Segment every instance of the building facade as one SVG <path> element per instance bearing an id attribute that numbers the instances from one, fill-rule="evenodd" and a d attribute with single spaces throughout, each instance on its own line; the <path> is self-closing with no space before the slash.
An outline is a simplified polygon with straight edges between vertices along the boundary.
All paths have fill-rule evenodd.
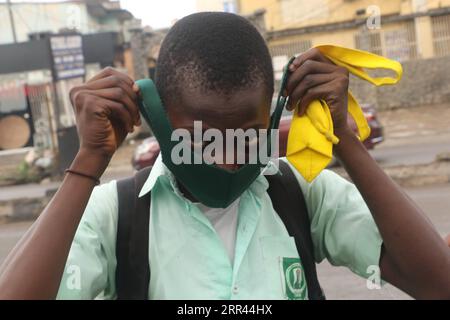
<path id="1" fill-rule="evenodd" d="M 23 42 L 40 33 L 57 33 L 63 30 L 75 30 L 82 34 L 86 34 L 104 32 L 122 32 L 127 21 L 133 17 L 129 12 L 120 8 L 120 2 L 104 0 L 71 0 L 73 1 L 50 2 L 34 2 L 12 3 L 8 4 L 4 2 L 0 3 L 0 31 L 0 44 L 6 44 L 14 42 Z"/>
<path id="2" fill-rule="evenodd" d="M 274 56 L 291 55 L 302 52 L 313 46 L 326 43 L 362 49 L 386 56 L 395 60 L 404 61 L 450 55 L 450 0 L 317 0 L 313 1 L 303 0 L 240 0 L 238 5 L 240 14 L 246 15 L 259 9 L 265 9 L 265 20 L 268 43 Z"/>
<path id="3" fill-rule="evenodd" d="M 120 9 L 120 3 L 116 1 L 98 0 L 82 0 L 45 3 L 10 3 L 0 3 L 0 92 L 0 132 L 7 132 L 0 139 L 0 150 L 30 146 L 40 149 L 56 149 L 61 146 L 55 134 L 74 127 L 75 121 L 68 93 L 73 86 L 78 85 L 106 66 L 124 67 L 125 63 L 123 45 L 127 37 L 129 23 L 133 21 L 133 17 L 128 11 Z M 19 124 L 27 130 L 20 129 Z M 16 137 L 22 137 L 19 141 Z"/>

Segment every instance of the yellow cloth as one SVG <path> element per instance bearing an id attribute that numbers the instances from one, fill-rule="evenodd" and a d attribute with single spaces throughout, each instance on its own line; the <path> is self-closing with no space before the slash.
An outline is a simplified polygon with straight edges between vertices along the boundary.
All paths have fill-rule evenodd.
<path id="1" fill-rule="evenodd" d="M 333 123 L 330 111 L 325 101 L 317 100 L 309 105 L 304 116 L 298 117 L 298 110 L 295 110 L 289 132 L 286 155 L 288 160 L 300 173 L 310 183 L 328 165 L 332 158 L 333 144 L 337 144 L 339 140 L 334 134 Z M 329 45 L 324 45 L 315 47 L 324 55 L 335 64 L 347 68 L 349 72 L 377 86 L 397 83 L 401 78 L 403 71 L 400 63 L 368 52 Z M 370 128 L 358 103 L 352 94 L 348 91 L 348 111 L 355 121 L 359 133 L 358 137 L 362 142 L 370 136 Z M 371 78 L 364 69 L 386 69 L 394 71 L 396 75 L 394 78 L 390 77 Z"/>

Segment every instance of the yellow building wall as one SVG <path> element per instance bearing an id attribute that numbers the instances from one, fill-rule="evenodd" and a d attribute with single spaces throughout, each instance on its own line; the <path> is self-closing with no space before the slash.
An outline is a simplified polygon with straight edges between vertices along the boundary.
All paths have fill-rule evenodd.
<path id="1" fill-rule="evenodd" d="M 372 6 L 379 8 L 381 15 L 402 14 L 400 15 L 410 14 L 414 12 L 427 10 L 450 6 L 450 0 L 356 0 L 352 1 L 344 0 L 240 0 L 239 5 L 240 13 L 244 15 L 248 15 L 259 9 L 266 9 L 266 18 L 265 16 L 267 30 L 272 31 L 276 31 L 286 29 L 297 28 L 314 25 L 326 24 L 357 19 L 356 11 L 362 9 L 367 9 Z M 375 13 L 375 11 L 368 10 L 368 14 Z"/>
<path id="2" fill-rule="evenodd" d="M 380 50 L 384 53 L 395 51 L 401 51 L 401 44 L 394 40 L 398 38 L 399 42 L 404 41 L 415 48 L 410 55 L 410 59 L 423 58 L 430 58 L 435 56 L 436 45 L 433 38 L 433 26 L 432 19 L 428 16 L 418 17 L 408 22 L 392 23 L 385 23 L 382 16 L 395 15 L 407 15 L 450 6 L 450 0 L 356 0 L 352 1 L 346 0 L 239 0 L 240 14 L 247 15 L 259 9 L 266 9 L 265 19 L 267 31 L 276 31 L 328 24 L 366 18 L 378 11 L 381 15 L 381 28 L 369 32 L 373 34 L 379 33 Z M 355 36 L 361 32 L 360 28 L 344 29 L 328 32 L 315 32 L 304 35 L 278 36 L 269 39 L 269 46 L 289 45 L 300 48 L 326 43 L 350 47 L 357 47 Z M 366 9 L 366 16 L 358 16 L 355 11 Z M 395 36 L 396 32 L 400 34 L 408 34 L 408 40 Z"/>
<path id="3" fill-rule="evenodd" d="M 333 32 L 308 34 L 286 37 L 276 39 L 270 41 L 270 46 L 281 45 L 299 41 L 311 41 L 312 46 L 324 44 L 331 44 L 341 46 L 350 47 L 354 47 L 354 38 L 355 30 L 341 30 L 338 32 Z"/>
<path id="4" fill-rule="evenodd" d="M 248 0 L 240 0 L 240 13 L 245 15 L 250 14 L 256 10 L 261 9 L 266 9 L 266 25 L 268 30 L 273 31 L 294 28 L 352 20 L 356 18 L 356 11 L 362 9 L 366 9 L 370 6 L 378 6 L 383 15 L 401 13 L 403 0 L 358 0 L 349 2 L 345 0 Z"/>

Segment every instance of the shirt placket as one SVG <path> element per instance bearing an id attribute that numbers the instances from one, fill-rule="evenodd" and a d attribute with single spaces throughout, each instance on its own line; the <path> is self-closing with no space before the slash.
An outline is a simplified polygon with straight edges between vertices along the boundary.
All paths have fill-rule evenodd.
<path id="1" fill-rule="evenodd" d="M 234 263 L 233 268 L 233 272 L 231 292 L 231 299 L 238 299 L 240 294 L 239 271 L 251 241 L 255 233 L 260 214 L 260 209 L 256 203 L 255 195 L 247 191 L 242 197 L 239 207 L 238 216 L 238 223 L 236 239 Z"/>

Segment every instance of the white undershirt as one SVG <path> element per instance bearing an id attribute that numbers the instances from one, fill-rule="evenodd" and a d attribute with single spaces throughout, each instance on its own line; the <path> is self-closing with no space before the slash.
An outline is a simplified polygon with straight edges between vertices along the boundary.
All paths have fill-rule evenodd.
<path id="1" fill-rule="evenodd" d="M 209 220 L 222 242 L 229 257 L 231 263 L 233 264 L 234 258 L 236 235 L 239 203 L 239 199 L 238 199 L 225 209 L 221 208 L 210 208 L 200 203 L 196 204 L 197 206 Z"/>

